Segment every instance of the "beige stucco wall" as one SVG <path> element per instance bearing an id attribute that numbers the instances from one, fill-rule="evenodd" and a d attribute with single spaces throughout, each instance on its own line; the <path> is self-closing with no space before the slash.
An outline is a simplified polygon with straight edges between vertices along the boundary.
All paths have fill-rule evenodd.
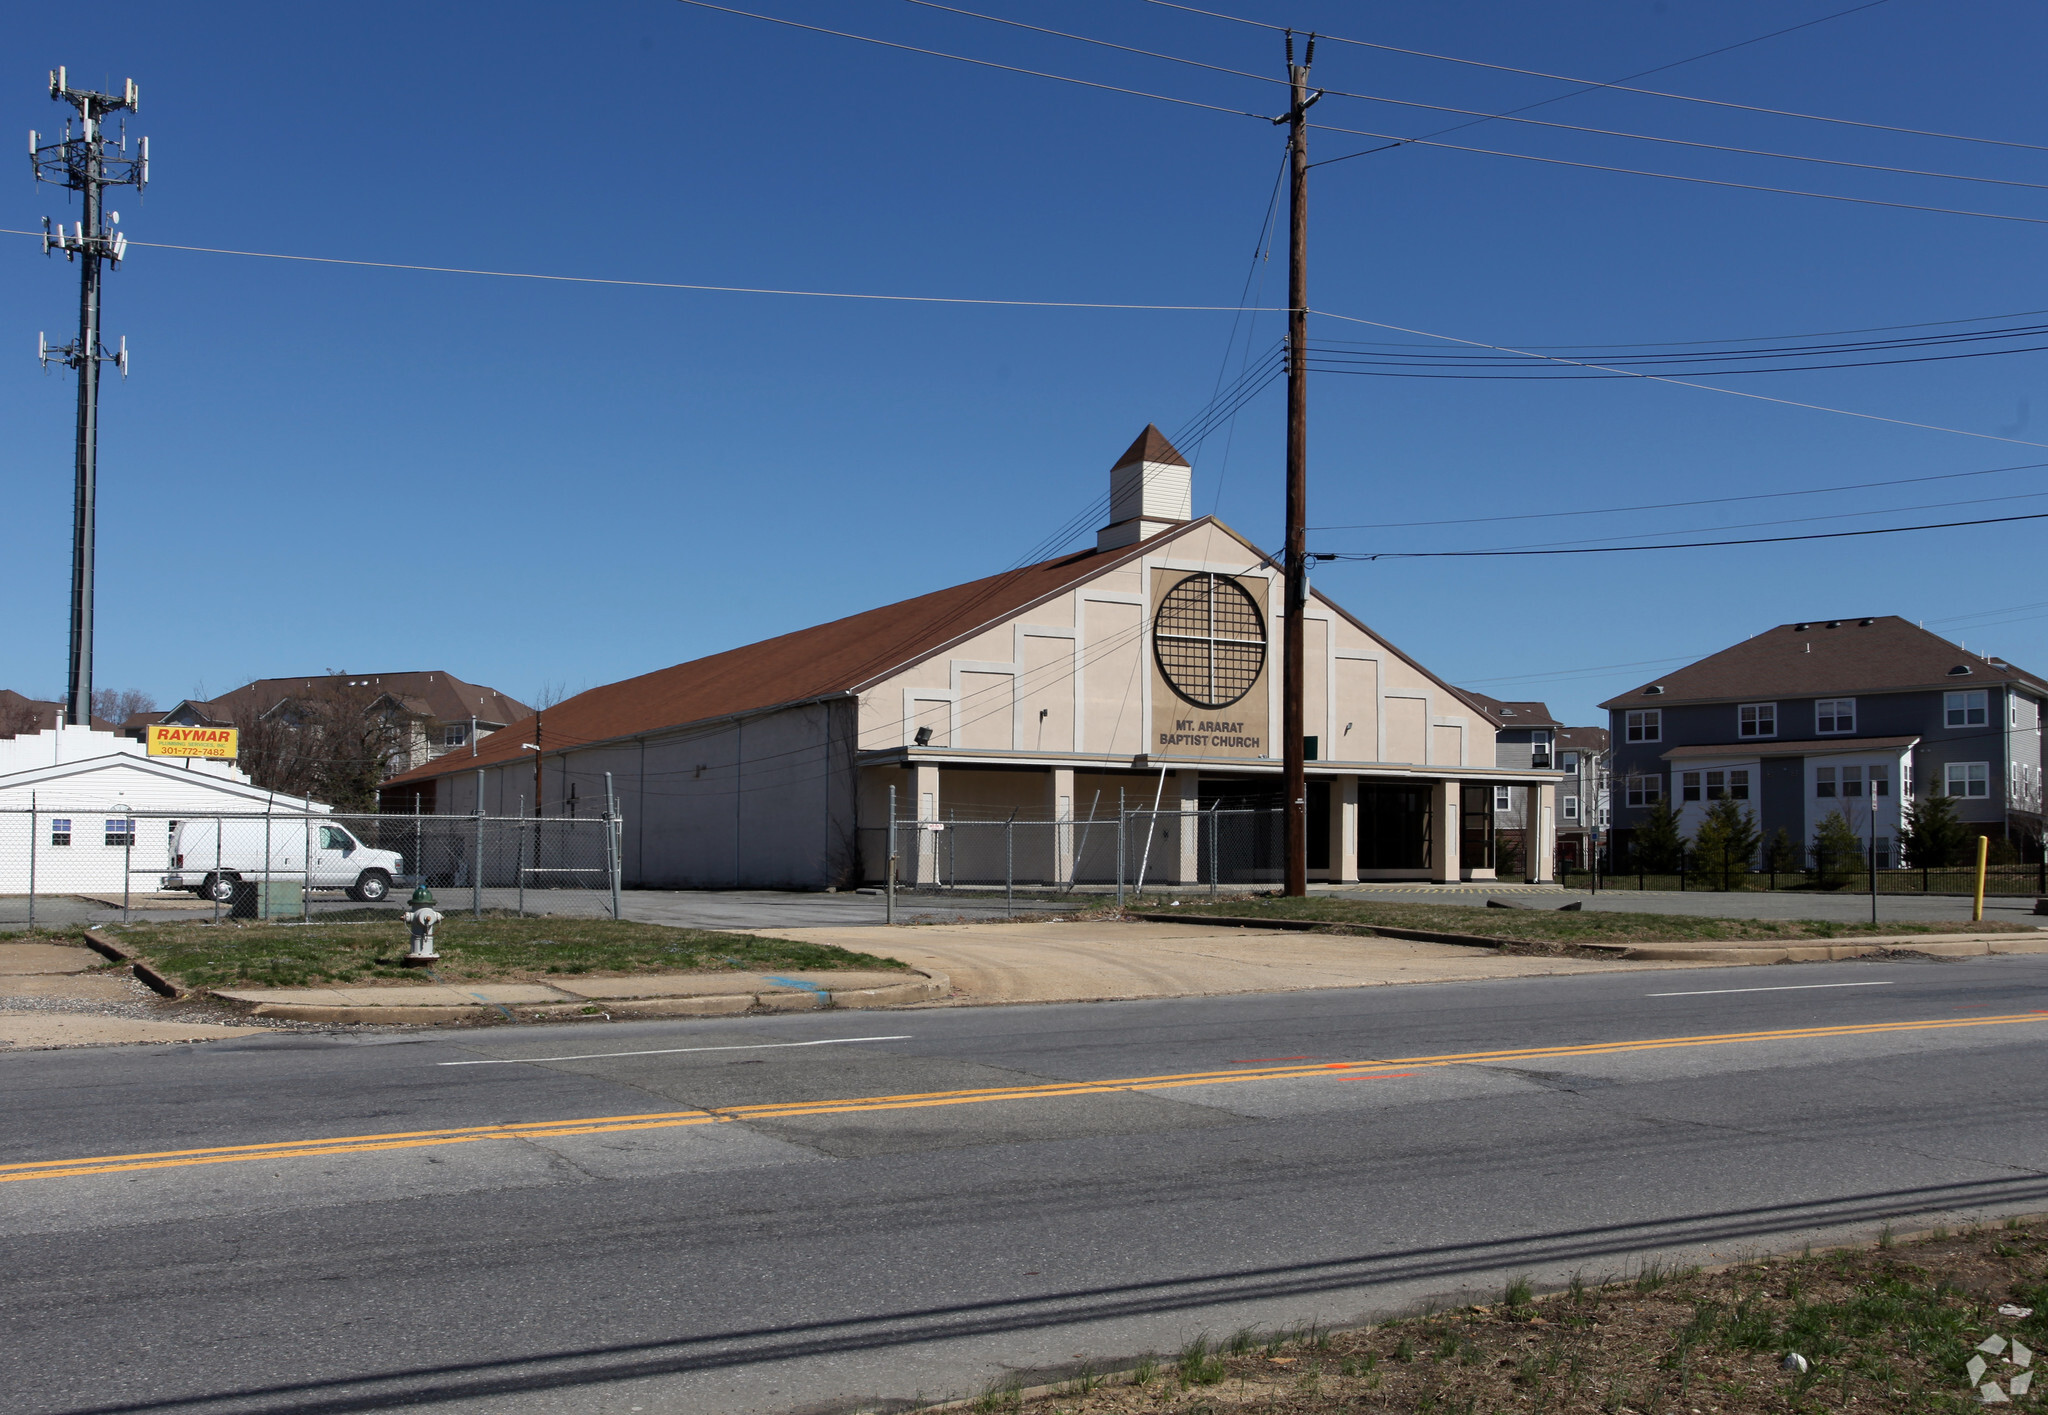
<path id="1" fill-rule="evenodd" d="M 1154 568 L 1268 576 L 1272 580 L 1268 692 L 1272 721 L 1279 721 L 1281 601 L 1277 572 L 1251 547 L 1220 525 L 1206 522 L 1163 542 L 1144 555 L 876 683 L 860 696 L 859 746 L 870 751 L 908 745 L 920 725 L 932 728 L 931 745 L 988 752 L 1045 752 L 1130 757 L 1145 755 L 1152 716 L 1148 592 Z M 1493 761 L 1492 727 L 1438 683 L 1316 594 L 1306 611 L 1305 734 L 1318 737 L 1323 761 L 1438 766 L 1483 765 Z"/>

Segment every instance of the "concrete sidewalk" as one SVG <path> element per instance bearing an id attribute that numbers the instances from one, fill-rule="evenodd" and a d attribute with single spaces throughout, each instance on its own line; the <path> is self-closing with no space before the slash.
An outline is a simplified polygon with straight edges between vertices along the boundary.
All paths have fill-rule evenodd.
<path id="1" fill-rule="evenodd" d="M 165 1010 L 163 1002 L 125 971 L 108 971 L 105 958 L 87 949 L 48 943 L 0 943 L 0 1049 L 33 1049 L 45 1047 L 203 1041 L 243 1034 L 257 1029 L 226 1024 L 178 1021 L 151 1015 Z"/>

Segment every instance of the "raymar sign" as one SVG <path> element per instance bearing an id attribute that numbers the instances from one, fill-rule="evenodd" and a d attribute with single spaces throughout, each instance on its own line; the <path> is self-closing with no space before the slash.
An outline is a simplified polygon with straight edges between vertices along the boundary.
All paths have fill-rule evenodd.
<path id="1" fill-rule="evenodd" d="M 149 756 L 191 757 L 233 760 L 238 754 L 238 731 L 234 728 L 152 725 L 147 728 L 146 749 Z"/>

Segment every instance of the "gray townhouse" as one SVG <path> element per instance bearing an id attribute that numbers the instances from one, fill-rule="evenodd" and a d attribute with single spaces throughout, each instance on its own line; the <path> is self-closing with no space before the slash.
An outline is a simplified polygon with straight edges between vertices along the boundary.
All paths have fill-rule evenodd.
<path id="1" fill-rule="evenodd" d="M 1567 727 L 1554 717 L 1545 703 L 1538 701 L 1501 701 L 1465 688 L 1462 694 L 1481 709 L 1495 730 L 1495 766 L 1564 772 L 1556 787 L 1557 864 L 1580 868 L 1591 858 L 1593 829 L 1604 832 L 1608 825 L 1607 762 L 1609 731 L 1596 727 Z M 1502 784 L 1493 787 L 1494 834 L 1501 846 L 1519 854 L 1527 825 L 1527 787 Z"/>
<path id="2" fill-rule="evenodd" d="M 1880 865 L 1898 864 L 1895 846 L 1903 805 L 1919 794 L 1955 797 L 1958 817 L 1977 833 L 2005 839 L 2031 858 L 2039 848 L 2042 823 L 2042 707 L 2048 682 L 1995 657 L 1976 654 L 1896 616 L 1786 623 L 1609 700 L 1616 845 L 1625 853 L 1627 838 L 1660 799 L 1675 805 L 1688 838 L 1717 799 L 1748 801 L 1766 840 L 1781 828 L 1804 850 L 1824 816 L 1838 810 L 1862 838 L 1874 841 Z"/>
<path id="3" fill-rule="evenodd" d="M 1558 787 L 1558 858 L 1561 865 L 1584 870 L 1611 830 L 1610 761 L 1610 730 L 1599 727 L 1562 727 L 1556 732 L 1556 769 L 1565 774 Z"/>

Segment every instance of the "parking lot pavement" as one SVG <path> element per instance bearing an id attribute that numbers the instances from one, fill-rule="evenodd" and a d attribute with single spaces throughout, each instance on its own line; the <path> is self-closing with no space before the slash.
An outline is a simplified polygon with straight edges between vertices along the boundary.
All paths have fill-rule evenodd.
<path id="1" fill-rule="evenodd" d="M 627 919 L 674 926 L 713 929 L 737 928 L 760 929 L 879 925 L 886 923 L 887 903 L 881 895 L 780 891 L 660 891 L 628 890 L 622 896 L 622 910 Z M 898 896 L 898 921 L 986 921 L 1006 918 L 1005 899 L 1000 895 Z M 1093 897 L 1051 900 L 1019 896 L 1013 905 L 1017 914 L 1062 911 L 1103 902 Z"/>

